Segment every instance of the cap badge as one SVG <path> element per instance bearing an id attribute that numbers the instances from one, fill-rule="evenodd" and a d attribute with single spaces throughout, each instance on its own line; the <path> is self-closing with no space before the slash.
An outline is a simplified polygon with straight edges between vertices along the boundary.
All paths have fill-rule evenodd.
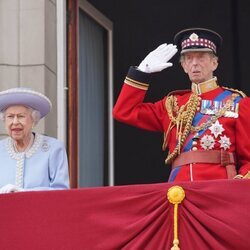
<path id="1" fill-rule="evenodd" d="M 190 40 L 194 42 L 194 41 L 198 41 L 199 37 L 196 33 L 192 33 L 189 37 Z"/>

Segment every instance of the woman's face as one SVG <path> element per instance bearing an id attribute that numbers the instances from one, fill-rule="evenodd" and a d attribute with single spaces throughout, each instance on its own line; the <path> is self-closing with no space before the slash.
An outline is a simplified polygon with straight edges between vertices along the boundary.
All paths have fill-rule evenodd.
<path id="1" fill-rule="evenodd" d="M 4 119 L 5 127 L 9 136 L 16 141 L 22 141 L 29 140 L 32 132 L 32 128 L 34 123 L 33 118 L 32 120 L 31 110 L 24 106 L 18 105 L 14 105 L 16 106 L 11 106 L 6 109 L 4 115 Z"/>

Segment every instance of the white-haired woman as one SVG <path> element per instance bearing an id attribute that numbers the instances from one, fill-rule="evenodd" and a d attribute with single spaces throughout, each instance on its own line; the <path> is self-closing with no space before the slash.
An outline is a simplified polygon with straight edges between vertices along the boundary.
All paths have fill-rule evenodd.
<path id="1" fill-rule="evenodd" d="M 6 193 L 20 191 L 62 189 L 69 188 L 68 162 L 65 148 L 62 142 L 54 138 L 33 132 L 33 127 L 38 123 L 40 119 L 47 115 L 50 111 L 52 106 L 50 100 L 45 96 L 38 92 L 25 88 L 15 88 L 0 92 L 0 117 L 4 124 L 9 137 L 0 141 L 0 193 Z"/>

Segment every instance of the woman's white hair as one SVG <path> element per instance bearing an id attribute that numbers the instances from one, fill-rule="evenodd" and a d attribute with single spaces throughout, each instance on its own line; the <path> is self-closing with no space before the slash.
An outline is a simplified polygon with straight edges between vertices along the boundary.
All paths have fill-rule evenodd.
<path id="1" fill-rule="evenodd" d="M 31 111 L 31 115 L 34 122 L 34 126 L 36 126 L 40 120 L 41 119 L 41 115 L 40 111 L 30 108 L 29 108 Z"/>
<path id="2" fill-rule="evenodd" d="M 32 119 L 34 123 L 34 126 L 36 126 L 41 118 L 41 114 L 40 111 L 36 110 L 32 108 L 28 107 L 28 110 L 30 110 Z M 0 120 L 4 121 L 5 117 L 5 110 L 4 110 L 0 112 Z"/>
<path id="3" fill-rule="evenodd" d="M 1 111 L 0 114 L 0 120 L 3 121 L 4 121 L 4 111 Z"/>

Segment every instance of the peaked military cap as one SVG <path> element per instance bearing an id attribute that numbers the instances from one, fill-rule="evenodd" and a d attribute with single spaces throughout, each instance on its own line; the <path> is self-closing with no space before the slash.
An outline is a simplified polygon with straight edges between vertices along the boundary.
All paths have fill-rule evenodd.
<path id="1" fill-rule="evenodd" d="M 221 47 L 223 39 L 222 38 L 218 33 L 212 30 L 203 28 L 188 28 L 190 29 L 186 29 L 182 30 L 176 34 L 174 38 L 174 42 L 177 46 L 181 53 L 182 54 L 186 52 L 195 51 L 205 51 L 212 52 L 216 55 L 217 55 L 218 49 Z"/>

